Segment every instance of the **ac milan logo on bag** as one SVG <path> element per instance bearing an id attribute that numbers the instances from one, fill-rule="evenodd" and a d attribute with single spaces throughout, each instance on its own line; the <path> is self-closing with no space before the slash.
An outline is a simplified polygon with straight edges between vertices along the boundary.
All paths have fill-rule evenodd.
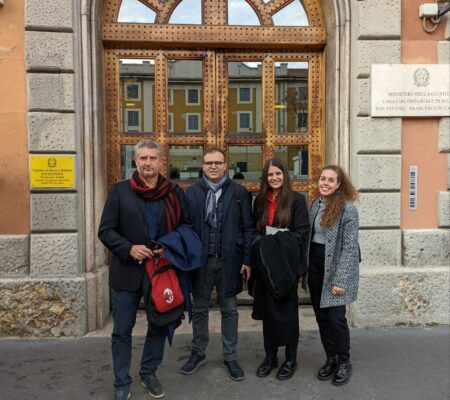
<path id="1" fill-rule="evenodd" d="M 166 288 L 163 293 L 163 297 L 166 303 L 170 304 L 174 301 L 174 297 L 173 292 L 170 288 Z"/>

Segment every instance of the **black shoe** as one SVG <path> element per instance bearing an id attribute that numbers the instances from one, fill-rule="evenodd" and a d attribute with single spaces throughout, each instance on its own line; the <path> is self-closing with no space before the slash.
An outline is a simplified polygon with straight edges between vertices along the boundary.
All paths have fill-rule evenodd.
<path id="1" fill-rule="evenodd" d="M 336 370 L 333 377 L 332 384 L 336 386 L 339 386 L 347 384 L 350 380 L 351 373 L 352 367 L 351 363 L 348 361 L 344 362 L 340 362 L 337 366 Z"/>
<path id="2" fill-rule="evenodd" d="M 151 374 L 142 379 L 142 385 L 147 388 L 147 390 L 148 394 L 154 398 L 160 398 L 164 396 L 164 392 L 162 386 L 159 381 L 155 374 Z"/>
<path id="3" fill-rule="evenodd" d="M 279 380 L 287 380 L 291 378 L 294 374 L 296 370 L 297 366 L 296 362 L 288 361 L 284 361 L 277 373 L 276 378 Z"/>
<path id="4" fill-rule="evenodd" d="M 319 380 L 324 381 L 329 380 L 333 376 L 337 366 L 337 358 L 335 357 L 329 357 L 331 358 L 327 358 L 326 362 L 320 369 L 317 376 Z"/>
<path id="5" fill-rule="evenodd" d="M 200 355 L 196 352 L 192 352 L 187 362 L 181 367 L 180 372 L 181 374 L 188 375 L 193 374 L 199 367 L 203 365 L 207 362 L 206 357 L 206 355 Z"/>
<path id="6" fill-rule="evenodd" d="M 278 367 L 278 360 L 276 356 L 275 358 L 266 355 L 265 359 L 263 361 L 257 369 L 256 374 L 257 377 L 265 377 L 269 375 L 273 369 Z"/>
<path id="7" fill-rule="evenodd" d="M 131 396 L 129 391 L 122 391 L 118 390 L 120 391 L 116 391 L 114 395 L 114 400 L 129 400 Z"/>
<path id="8" fill-rule="evenodd" d="M 232 380 L 237 381 L 241 381 L 245 379 L 245 375 L 243 371 L 239 365 L 238 364 L 236 360 L 232 360 L 230 361 L 224 360 L 223 364 L 229 375 Z"/>

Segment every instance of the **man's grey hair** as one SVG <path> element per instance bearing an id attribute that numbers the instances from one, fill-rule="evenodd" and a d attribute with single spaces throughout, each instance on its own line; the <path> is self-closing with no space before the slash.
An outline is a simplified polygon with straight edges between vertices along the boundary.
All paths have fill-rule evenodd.
<path id="1" fill-rule="evenodd" d="M 160 156 L 162 155 L 162 151 L 161 147 L 157 142 L 145 139 L 140 141 L 135 145 L 135 157 L 136 157 L 141 149 L 144 148 L 152 149 L 156 149 L 157 155 Z"/>

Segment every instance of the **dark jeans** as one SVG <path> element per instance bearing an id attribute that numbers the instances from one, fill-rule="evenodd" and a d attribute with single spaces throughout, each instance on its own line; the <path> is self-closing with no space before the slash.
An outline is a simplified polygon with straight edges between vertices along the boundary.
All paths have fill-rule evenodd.
<path id="1" fill-rule="evenodd" d="M 338 356 L 340 361 L 348 361 L 350 358 L 350 336 L 346 316 L 346 306 L 341 306 L 321 308 L 320 305 L 324 276 L 324 245 L 320 245 L 312 243 L 310 250 L 308 282 L 313 307 L 319 328 L 321 340 L 326 353 L 327 358 Z"/>
<path id="2" fill-rule="evenodd" d="M 139 303 L 142 296 L 142 289 L 135 291 L 113 291 L 112 295 L 113 315 L 112 351 L 114 374 L 115 378 L 114 385 L 117 390 L 128 391 L 132 381 L 129 372 L 131 363 L 132 347 L 132 331 L 136 321 L 136 315 Z M 149 375 L 154 373 L 161 363 L 163 359 L 166 334 L 166 327 L 161 328 L 149 325 L 147 331 L 144 347 L 141 359 L 139 375 L 142 379 Z"/>
<path id="3" fill-rule="evenodd" d="M 209 340 L 209 330 L 208 326 L 209 320 L 209 307 L 212 293 L 214 286 L 216 287 L 218 300 L 221 312 L 221 327 L 223 347 L 223 359 L 228 361 L 237 360 L 238 322 L 238 317 L 236 296 L 224 297 L 223 292 L 223 275 L 221 265 L 221 258 L 210 256 L 208 260 L 202 296 L 193 298 L 193 321 L 192 319 L 193 330 L 192 351 L 204 356 Z"/>

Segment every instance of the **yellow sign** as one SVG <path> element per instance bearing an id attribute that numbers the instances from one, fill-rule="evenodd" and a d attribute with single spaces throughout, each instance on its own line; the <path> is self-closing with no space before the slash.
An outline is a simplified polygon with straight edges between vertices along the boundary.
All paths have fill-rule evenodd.
<path id="1" fill-rule="evenodd" d="M 30 180 L 31 188 L 75 188 L 75 155 L 30 155 Z"/>

